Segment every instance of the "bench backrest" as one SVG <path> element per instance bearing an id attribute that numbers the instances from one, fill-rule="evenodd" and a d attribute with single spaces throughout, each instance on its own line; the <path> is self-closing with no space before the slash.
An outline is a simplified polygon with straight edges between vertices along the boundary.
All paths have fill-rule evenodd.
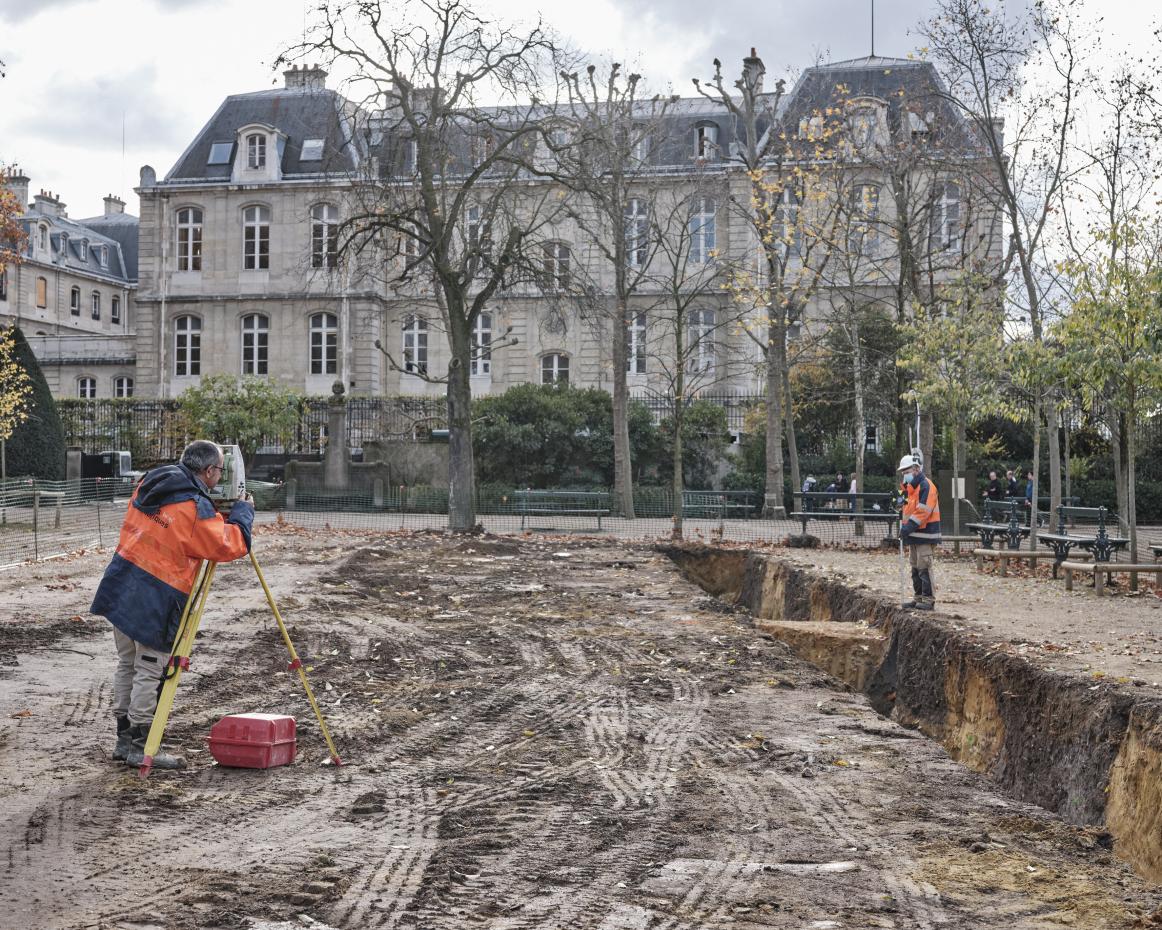
<path id="1" fill-rule="evenodd" d="M 995 522 L 995 518 L 999 517 L 1006 522 L 1010 520 L 1013 514 L 1019 512 L 1021 502 L 1015 499 L 999 500 L 986 499 L 982 503 L 982 517 L 985 523 Z"/>
<path id="2" fill-rule="evenodd" d="M 513 493 L 513 499 L 519 508 L 535 507 L 545 509 L 609 509 L 609 494 L 604 492 L 559 491 L 553 490 L 518 490 Z"/>
<path id="3" fill-rule="evenodd" d="M 839 502 L 846 508 L 849 501 L 856 512 L 870 513 L 875 511 L 878 504 L 880 511 L 891 510 L 896 496 L 889 492 L 862 492 L 853 494 L 846 492 L 808 492 L 796 491 L 791 496 L 799 501 L 797 509 L 801 511 L 822 509 L 827 503 Z"/>
<path id="4" fill-rule="evenodd" d="M 1058 516 L 1057 533 L 1064 534 L 1067 526 L 1080 522 L 1092 523 L 1097 526 L 1099 533 L 1104 533 L 1107 521 L 1117 522 L 1116 514 L 1108 510 L 1103 505 L 1096 508 L 1060 505 L 1057 512 Z"/>

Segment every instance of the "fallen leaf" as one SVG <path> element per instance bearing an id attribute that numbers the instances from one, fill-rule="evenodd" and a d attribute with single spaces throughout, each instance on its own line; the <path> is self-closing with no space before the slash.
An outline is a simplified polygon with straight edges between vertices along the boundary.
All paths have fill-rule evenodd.
<path id="1" fill-rule="evenodd" d="M 28 709 L 23 709 L 23 710 L 9 715 L 12 719 L 32 717 L 32 712 Z"/>

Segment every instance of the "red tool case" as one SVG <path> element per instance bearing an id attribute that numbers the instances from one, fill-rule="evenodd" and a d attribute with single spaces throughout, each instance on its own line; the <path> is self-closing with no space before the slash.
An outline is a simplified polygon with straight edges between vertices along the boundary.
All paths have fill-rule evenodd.
<path id="1" fill-rule="evenodd" d="M 294 762 L 296 752 L 296 722 L 293 716 L 256 713 L 228 714 L 212 726 L 208 740 L 209 749 L 214 759 L 222 766 L 264 769 Z"/>

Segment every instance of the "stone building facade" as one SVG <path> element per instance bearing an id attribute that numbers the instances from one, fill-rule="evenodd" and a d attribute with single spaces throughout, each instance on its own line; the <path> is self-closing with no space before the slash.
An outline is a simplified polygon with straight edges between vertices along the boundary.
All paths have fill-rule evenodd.
<path id="1" fill-rule="evenodd" d="M 366 130 L 376 122 L 326 85 L 323 70 L 293 68 L 281 88 L 228 97 L 162 179 L 148 166 L 141 171 L 140 276 L 132 350 L 138 396 L 173 397 L 213 372 L 270 377 L 308 394 L 326 394 L 337 379 L 350 394 L 442 394 L 445 388 L 420 376 L 445 372 L 449 353 L 437 306 L 419 284 L 388 284 L 392 263 L 406 261 L 406 243 L 395 256 L 388 247 L 339 261 L 338 224 L 358 207 L 355 186 L 370 174 L 384 180 L 381 164 L 397 156 L 400 142 Z M 476 345 L 496 347 L 473 361 L 473 393 L 500 392 L 512 384 L 566 379 L 581 386 L 611 386 L 609 315 L 587 315 L 581 301 L 541 281 L 500 291 L 477 323 Z M 643 157 L 650 169 L 642 174 L 643 202 L 703 205 L 689 249 L 700 249 L 699 261 L 753 261 L 754 234 L 728 205 L 751 197 L 747 176 L 732 156 L 737 150 L 736 125 L 720 103 L 698 97 L 675 101 L 666 113 L 667 132 Z M 921 99 L 937 80 L 931 65 L 899 59 L 867 58 L 808 69 L 781 103 L 780 118 L 809 139 L 836 86 L 845 87 L 866 143 L 924 142 L 937 122 L 947 127 L 941 139 L 963 136 L 954 161 L 972 149 L 971 132 L 950 109 L 933 103 L 907 109 L 901 101 Z M 726 288 L 709 289 L 688 311 L 690 326 L 715 331 L 692 363 L 694 388 L 759 394 L 764 384 L 760 348 L 751 335 L 763 310 L 740 311 Z M 975 242 L 976 260 L 996 258 L 1000 236 L 994 211 L 968 215 L 940 183 L 952 157 L 945 151 L 945 164 L 918 163 L 932 226 L 954 230 L 955 243 Z M 657 286 L 642 288 L 631 303 L 629 383 L 632 391 L 663 390 L 671 371 L 660 342 Z M 546 235 L 545 276 L 588 274 L 588 300 L 609 294 L 608 269 L 601 270 L 600 250 L 576 224 L 563 217 Z M 859 196 L 875 200 L 879 224 L 893 203 L 883 165 L 853 149 L 847 173 L 868 176 Z M 834 270 L 798 312 L 800 321 L 825 320 L 853 296 Z M 859 301 L 891 301 L 892 273 L 883 262 L 876 276 L 861 272 Z M 625 228 L 608 234 L 629 236 L 634 219 L 627 212 Z"/>
<path id="2" fill-rule="evenodd" d="M 28 205 L 19 219 L 27 238 L 20 263 L 11 263 L 0 275 L 0 325 L 19 325 L 36 355 L 51 389 L 57 396 L 94 398 L 131 397 L 137 393 L 134 325 L 137 282 L 137 218 L 124 212 L 124 201 L 112 195 L 105 198 L 105 212 L 100 216 L 76 220 L 68 218 L 66 206 L 56 195 L 42 190 L 29 202 L 29 177 L 13 168 L 1 179 L 20 203 Z"/>

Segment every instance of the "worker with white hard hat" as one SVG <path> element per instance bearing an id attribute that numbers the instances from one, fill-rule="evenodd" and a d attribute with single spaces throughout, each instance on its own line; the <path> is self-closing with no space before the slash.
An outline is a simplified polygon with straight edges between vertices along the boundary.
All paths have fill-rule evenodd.
<path id="1" fill-rule="evenodd" d="M 923 474 L 921 456 L 906 453 L 901 459 L 897 471 L 900 475 L 905 502 L 901 517 L 900 537 L 903 545 L 908 547 L 914 599 L 903 606 L 927 610 L 934 610 L 935 600 L 931 571 L 936 545 L 940 540 L 940 514 L 937 490 L 934 484 Z"/>

